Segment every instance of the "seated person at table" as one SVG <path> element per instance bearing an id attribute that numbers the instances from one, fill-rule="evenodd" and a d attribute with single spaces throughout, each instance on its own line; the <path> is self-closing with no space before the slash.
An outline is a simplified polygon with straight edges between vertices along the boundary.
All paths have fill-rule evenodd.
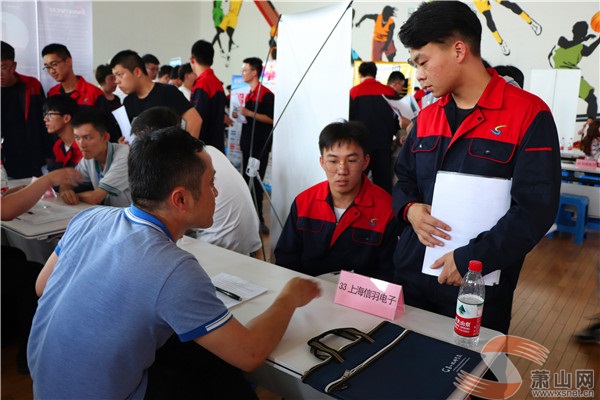
<path id="1" fill-rule="evenodd" d="M 41 296 L 32 326 L 28 354 L 35 398 L 89 398 L 91 394 L 104 399 L 144 398 L 148 382 L 148 369 L 154 361 L 155 351 L 175 332 L 181 341 L 193 341 L 238 368 L 249 371 L 259 367 L 280 341 L 296 308 L 303 306 L 320 294 L 318 283 L 297 277 L 289 280 L 271 307 L 243 326 L 219 299 L 208 275 L 192 255 L 175 245 L 187 230 L 211 226 L 215 204 L 214 171 L 210 157 L 203 149 L 203 143 L 179 128 L 172 127 L 142 135 L 133 142 L 129 156 L 129 180 L 134 204 L 128 208 L 96 207 L 85 210 L 75 216 L 38 278 L 36 289 Z"/>
<path id="2" fill-rule="evenodd" d="M 48 165 L 48 170 L 50 171 L 61 168 L 70 167 L 75 167 L 83 157 L 74 137 L 73 127 L 71 125 L 71 121 L 78 111 L 78 105 L 72 98 L 66 95 L 55 95 L 47 99 L 44 105 L 44 120 L 48 133 L 59 136 L 53 146 L 52 160 Z"/>
<path id="3" fill-rule="evenodd" d="M 314 276 L 342 269 L 377 278 L 389 279 L 393 270 L 392 257 L 397 239 L 397 224 L 391 205 L 391 194 L 371 183 L 363 172 L 368 166 L 370 158 L 367 152 L 369 134 L 363 123 L 352 121 L 330 123 L 319 135 L 320 163 L 328 179 L 308 189 L 296 197 L 274 252 L 276 259 L 276 264 Z"/>
<path id="4" fill-rule="evenodd" d="M 259 220 L 254 208 L 249 188 L 241 175 L 222 152 L 213 146 L 205 145 L 204 149 L 211 157 L 216 173 L 215 186 L 220 194 L 217 198 L 211 227 L 196 230 L 195 235 L 197 239 L 247 255 L 252 255 L 260 249 L 262 244 L 259 232 Z M 154 107 L 142 112 L 133 122 L 131 126 L 131 133 L 136 136 L 143 135 L 158 129 L 180 125 L 181 120 L 175 112 L 166 107 Z"/>
<path id="5" fill-rule="evenodd" d="M 580 147 L 581 151 L 585 154 L 585 158 L 589 160 L 594 160 L 598 163 L 600 163 L 600 120 L 591 120 L 588 126 L 586 134 L 580 143 Z"/>
<path id="6" fill-rule="evenodd" d="M 81 110 L 71 121 L 74 131 L 75 139 L 84 157 L 75 168 L 84 176 L 83 183 L 92 185 L 93 189 L 75 193 L 73 185 L 67 184 L 60 186 L 59 193 L 64 202 L 71 205 L 76 204 L 80 201 L 91 204 L 102 204 L 117 207 L 125 207 L 131 205 L 131 197 L 129 187 L 127 158 L 130 146 L 109 142 L 111 136 L 107 130 L 107 120 L 104 111 L 90 107 Z"/>

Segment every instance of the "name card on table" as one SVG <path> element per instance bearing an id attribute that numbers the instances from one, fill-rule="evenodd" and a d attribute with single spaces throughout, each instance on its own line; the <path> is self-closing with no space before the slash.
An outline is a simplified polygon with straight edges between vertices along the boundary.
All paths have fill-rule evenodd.
<path id="1" fill-rule="evenodd" d="M 577 159 L 575 164 L 576 168 L 584 169 L 589 170 L 595 170 L 597 167 L 597 162 L 594 160 L 581 159 Z"/>
<path id="2" fill-rule="evenodd" d="M 376 315 L 383 318 L 394 320 L 400 312 L 404 312 L 404 302 L 403 298 L 402 287 L 399 285 L 353 273 L 348 271 L 341 271 L 334 302 L 348 307 Z"/>

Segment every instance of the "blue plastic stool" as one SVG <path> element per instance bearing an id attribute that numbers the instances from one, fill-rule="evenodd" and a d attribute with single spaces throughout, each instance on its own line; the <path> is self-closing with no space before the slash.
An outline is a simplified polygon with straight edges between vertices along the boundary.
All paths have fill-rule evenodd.
<path id="1" fill-rule="evenodd" d="M 564 193 L 560 194 L 560 200 L 558 213 L 555 222 L 557 226 L 556 232 L 564 232 L 573 234 L 575 243 L 582 244 L 585 234 L 588 217 L 589 198 L 586 196 Z M 552 233 L 547 236 L 552 237 Z"/>

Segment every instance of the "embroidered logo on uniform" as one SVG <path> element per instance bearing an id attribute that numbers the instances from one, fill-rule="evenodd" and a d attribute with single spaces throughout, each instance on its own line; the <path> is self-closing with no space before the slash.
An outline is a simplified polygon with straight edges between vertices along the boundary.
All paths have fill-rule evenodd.
<path id="1" fill-rule="evenodd" d="M 376 224 L 376 220 L 377 222 L 378 218 L 374 218 L 370 220 L 369 223 L 370 226 L 375 226 Z"/>
<path id="2" fill-rule="evenodd" d="M 500 125 L 492 129 L 491 130 L 491 131 L 493 134 L 498 136 L 499 135 L 502 133 L 501 130 L 503 128 L 507 126 L 505 125 Z"/>

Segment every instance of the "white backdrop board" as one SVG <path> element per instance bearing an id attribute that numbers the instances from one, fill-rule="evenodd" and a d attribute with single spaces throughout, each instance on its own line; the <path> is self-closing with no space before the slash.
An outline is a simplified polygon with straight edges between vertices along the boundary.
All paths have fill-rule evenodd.
<path id="1" fill-rule="evenodd" d="M 572 146 L 577 129 L 576 122 L 579 89 L 581 77 L 581 70 L 577 69 L 549 69 L 537 70 L 535 69 L 531 71 L 531 80 L 530 91 L 540 97 L 551 109 L 556 124 L 561 146 L 566 148 Z"/>
<path id="2" fill-rule="evenodd" d="M 334 5 L 298 14 L 282 15 L 279 26 L 277 65 L 277 86 L 275 96 L 275 126 L 272 151 L 273 161 L 271 186 L 274 211 L 284 224 L 293 200 L 298 193 L 326 178 L 319 164 L 318 136 L 323 127 L 336 120 L 348 118 L 349 92 L 351 85 L 351 11 L 348 0 Z M 281 231 L 275 215 L 271 214 L 271 250 L 275 247 Z"/>

